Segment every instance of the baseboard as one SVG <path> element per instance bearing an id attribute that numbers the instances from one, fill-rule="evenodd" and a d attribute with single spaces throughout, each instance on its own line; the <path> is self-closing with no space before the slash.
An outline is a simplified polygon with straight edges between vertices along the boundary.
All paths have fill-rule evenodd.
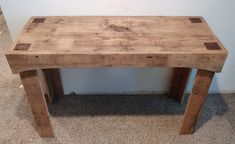
<path id="1" fill-rule="evenodd" d="M 65 93 L 65 95 L 146 95 L 157 94 L 161 95 L 160 94 L 166 95 L 164 94 L 168 94 L 168 92 L 166 91 L 129 91 L 119 92 L 116 91 L 112 92 L 84 92 L 86 93 L 82 92 L 75 92 Z"/>
<path id="2" fill-rule="evenodd" d="M 77 92 L 66 93 L 65 95 L 147 95 L 156 94 L 157 96 L 157 94 L 161 95 L 160 94 L 164 95 L 168 94 L 168 91 L 125 91 L 123 92 L 87 92 L 83 93 Z M 209 93 L 235 93 L 235 91 L 210 91 Z M 189 90 L 188 92 L 187 90 L 186 94 L 190 94 Z"/>

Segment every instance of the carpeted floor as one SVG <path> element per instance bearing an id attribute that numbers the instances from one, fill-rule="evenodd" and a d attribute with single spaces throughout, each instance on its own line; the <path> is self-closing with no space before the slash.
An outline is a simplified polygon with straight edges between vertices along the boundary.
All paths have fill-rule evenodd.
<path id="1" fill-rule="evenodd" d="M 171 100 L 167 99 L 165 95 L 107 95 L 67 96 L 58 103 L 49 107 L 53 126 L 56 137 L 51 139 L 47 138 L 40 138 L 35 129 L 35 124 L 26 99 L 24 91 L 22 87 L 18 76 L 12 74 L 3 55 L 4 51 L 10 46 L 11 40 L 2 15 L 0 15 L 0 67 L 0 90 L 1 94 L 0 99 L 0 143 L 5 144 L 41 144 L 45 143 L 60 144 L 108 144 L 110 143 L 115 144 L 168 144 L 176 143 L 185 144 L 193 143 L 204 144 L 231 144 L 235 143 L 235 138 L 234 134 L 235 126 L 235 94 L 210 94 L 207 99 L 201 114 L 196 131 L 193 135 L 186 135 L 184 136 L 178 135 L 180 129 L 187 98 L 182 105 Z"/>

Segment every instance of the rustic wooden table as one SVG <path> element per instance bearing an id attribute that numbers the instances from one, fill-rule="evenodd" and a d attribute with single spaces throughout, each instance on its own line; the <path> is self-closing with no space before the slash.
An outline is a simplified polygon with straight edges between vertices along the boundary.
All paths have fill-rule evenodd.
<path id="1" fill-rule="evenodd" d="M 54 136 L 45 99 L 46 98 L 50 103 L 55 96 L 63 96 L 63 91 L 58 68 L 69 67 L 97 67 L 101 66 L 114 67 L 170 67 L 174 68 L 172 84 L 169 96 L 181 102 L 182 100 L 189 76 L 192 68 L 198 69 L 194 82 L 194 84 L 187 106 L 180 134 L 190 134 L 194 131 L 199 114 L 208 92 L 214 73 L 221 71 L 227 56 L 227 51 L 208 26 L 205 20 L 201 17 L 167 17 L 145 16 L 133 17 L 90 16 L 82 17 L 79 16 L 75 17 L 32 17 L 28 22 L 12 47 L 6 54 L 7 59 L 13 73 L 20 75 L 27 97 L 30 106 L 37 125 L 37 130 L 42 137 L 52 137 Z"/>

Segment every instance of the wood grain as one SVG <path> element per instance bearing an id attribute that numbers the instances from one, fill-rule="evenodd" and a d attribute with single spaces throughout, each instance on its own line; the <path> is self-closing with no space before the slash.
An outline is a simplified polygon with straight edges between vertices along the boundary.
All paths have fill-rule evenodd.
<path id="1" fill-rule="evenodd" d="M 36 70 L 31 70 L 33 71 L 29 71 L 21 72 L 20 75 L 26 94 L 28 102 L 35 120 L 37 126 L 37 130 L 41 137 L 54 137 L 52 126 L 49 117 L 49 115 L 47 107 L 44 96 L 42 92 L 40 83 L 40 79 Z"/>
<path id="2" fill-rule="evenodd" d="M 200 70 L 200 68 L 197 73 L 195 78 L 194 83 L 191 94 L 190 95 L 186 110 L 184 115 L 184 119 L 183 124 L 181 129 L 180 134 L 192 134 L 194 131 L 196 126 L 197 120 L 199 116 L 200 112 L 205 100 L 208 93 L 209 88 L 214 75 L 214 72 L 204 70 Z"/>
<path id="3" fill-rule="evenodd" d="M 174 68 L 173 73 L 173 75 L 170 89 L 169 96 L 169 97 L 174 99 L 180 102 L 181 103 L 182 103 L 186 88 L 187 88 L 187 84 L 190 77 L 191 71 L 191 69 L 189 68 Z"/>
<path id="4" fill-rule="evenodd" d="M 13 73 L 17 73 L 28 70 L 53 68 L 72 67 L 79 67 L 118 66 L 125 67 L 129 66 L 138 67 L 175 67 L 196 68 L 219 72 L 221 71 L 227 55 L 227 51 L 221 43 L 212 32 L 202 17 L 178 17 L 134 16 L 130 17 L 114 16 L 75 16 L 73 17 L 33 17 L 29 20 L 16 41 L 12 46 L 12 49 L 7 52 L 6 56 Z M 31 44 L 28 50 L 14 50 L 16 45 L 22 43 Z M 212 50 L 207 49 L 204 43 L 215 43 L 222 49 Z M 190 18 L 200 19 L 200 23 L 196 22 L 192 23 Z M 39 20 L 41 22 L 34 23 Z"/>

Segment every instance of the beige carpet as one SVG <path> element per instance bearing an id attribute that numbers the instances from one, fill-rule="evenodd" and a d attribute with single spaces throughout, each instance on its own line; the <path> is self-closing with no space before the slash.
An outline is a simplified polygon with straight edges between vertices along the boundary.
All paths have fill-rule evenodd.
<path id="1" fill-rule="evenodd" d="M 235 94 L 210 94 L 207 99 L 200 117 L 196 132 L 192 135 L 186 135 L 184 136 L 178 135 L 181 125 L 184 110 L 186 105 L 186 101 L 181 105 L 171 100 L 167 99 L 165 95 L 112 95 L 82 96 L 67 96 L 58 103 L 50 106 L 51 119 L 56 137 L 51 139 L 40 138 L 35 129 L 35 124 L 26 99 L 23 88 L 20 87 L 21 84 L 18 75 L 12 75 L 5 58 L 2 54 L 0 58 L 0 90 L 1 94 L 0 99 L 0 143 L 5 144 L 41 144 L 45 143 L 60 144 L 120 144 L 170 144 L 174 143 L 187 144 L 191 143 L 206 144 L 230 144 L 235 143 L 235 138 L 233 132 L 235 125 Z M 9 46 L 11 41 L 4 21 L 2 15 L 0 17 L 0 51 L 1 55 Z"/>

